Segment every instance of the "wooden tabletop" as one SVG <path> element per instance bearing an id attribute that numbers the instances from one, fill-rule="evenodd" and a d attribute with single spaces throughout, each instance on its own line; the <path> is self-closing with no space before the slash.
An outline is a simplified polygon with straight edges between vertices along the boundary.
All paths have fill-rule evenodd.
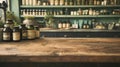
<path id="1" fill-rule="evenodd" d="M 19 42 L 0 42 L 0 62 L 113 62 L 120 63 L 120 38 L 40 38 L 42 39 L 30 40 L 26 40 Z"/>

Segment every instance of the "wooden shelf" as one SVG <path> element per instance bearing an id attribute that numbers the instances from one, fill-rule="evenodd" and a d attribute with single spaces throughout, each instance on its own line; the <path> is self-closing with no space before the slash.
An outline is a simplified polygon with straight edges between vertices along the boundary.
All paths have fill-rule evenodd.
<path id="1" fill-rule="evenodd" d="M 118 17 L 119 19 L 120 15 L 54 15 L 55 18 L 60 18 L 58 17 L 65 18 L 74 18 L 72 17 L 77 18 L 103 18 L 103 17 L 107 18 L 116 17 L 117 18 Z M 38 15 L 34 17 L 39 18 L 45 17 L 42 15 L 40 16 Z M 21 15 L 21 17 L 26 17 L 22 15 Z"/>
<path id="2" fill-rule="evenodd" d="M 39 30 L 42 32 L 120 32 L 120 30 L 104 30 L 92 29 L 46 29 L 44 28 Z"/>
<path id="3" fill-rule="evenodd" d="M 74 5 L 64 6 L 66 5 L 57 6 L 53 5 L 52 7 L 52 5 L 48 5 L 44 6 L 43 5 L 37 6 L 27 6 L 21 5 L 20 8 L 91 8 L 89 7 L 94 8 L 99 8 L 97 7 L 101 8 L 114 7 L 120 7 L 120 5 L 105 5 L 107 6 L 101 5 Z"/>

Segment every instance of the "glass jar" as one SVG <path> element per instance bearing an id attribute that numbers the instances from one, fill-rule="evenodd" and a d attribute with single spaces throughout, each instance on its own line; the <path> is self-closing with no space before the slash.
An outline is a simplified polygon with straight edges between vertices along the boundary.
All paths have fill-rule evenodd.
<path id="1" fill-rule="evenodd" d="M 17 42 L 21 40 L 21 36 L 19 27 L 14 27 L 13 30 L 13 34 L 12 32 L 13 37 L 13 41 Z"/>
<path id="2" fill-rule="evenodd" d="M 27 29 L 25 25 L 26 24 L 21 24 L 23 25 L 19 25 L 19 28 L 21 32 L 21 38 L 22 40 L 26 40 L 27 38 Z"/>
<path id="3" fill-rule="evenodd" d="M 4 27 L 2 31 L 2 40 L 6 42 L 8 42 L 12 41 L 12 30 L 9 26 L 5 25 L 4 26 Z"/>
<path id="4" fill-rule="evenodd" d="M 27 32 L 27 38 L 28 40 L 32 40 L 35 39 L 35 33 L 34 26 L 32 25 L 28 25 L 27 29 L 28 27 Z"/>

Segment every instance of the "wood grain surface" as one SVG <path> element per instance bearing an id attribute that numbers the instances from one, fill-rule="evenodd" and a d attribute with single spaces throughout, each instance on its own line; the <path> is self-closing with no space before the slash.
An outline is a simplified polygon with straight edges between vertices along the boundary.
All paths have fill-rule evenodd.
<path id="1" fill-rule="evenodd" d="M 39 39 L 33 40 L 29 40 L 18 42 L 0 42 L 0 62 L 120 62 L 120 38 L 43 38 Z"/>

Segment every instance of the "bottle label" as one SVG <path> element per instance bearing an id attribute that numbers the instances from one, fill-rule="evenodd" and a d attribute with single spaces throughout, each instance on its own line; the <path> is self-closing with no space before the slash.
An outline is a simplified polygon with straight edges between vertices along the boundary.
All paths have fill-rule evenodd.
<path id="1" fill-rule="evenodd" d="M 22 30 L 22 39 L 26 39 L 27 37 L 27 31 L 26 30 Z"/>
<path id="2" fill-rule="evenodd" d="M 28 39 L 34 39 L 35 37 L 35 30 L 27 30 L 27 33 Z"/>
<path id="3" fill-rule="evenodd" d="M 10 33 L 8 33 L 4 32 L 3 35 L 3 40 L 10 40 Z"/>
<path id="4" fill-rule="evenodd" d="M 20 40 L 20 32 L 13 32 L 13 41 Z"/>
<path id="5" fill-rule="evenodd" d="M 40 32 L 38 31 L 36 31 L 36 37 L 39 38 L 40 36 Z"/>

